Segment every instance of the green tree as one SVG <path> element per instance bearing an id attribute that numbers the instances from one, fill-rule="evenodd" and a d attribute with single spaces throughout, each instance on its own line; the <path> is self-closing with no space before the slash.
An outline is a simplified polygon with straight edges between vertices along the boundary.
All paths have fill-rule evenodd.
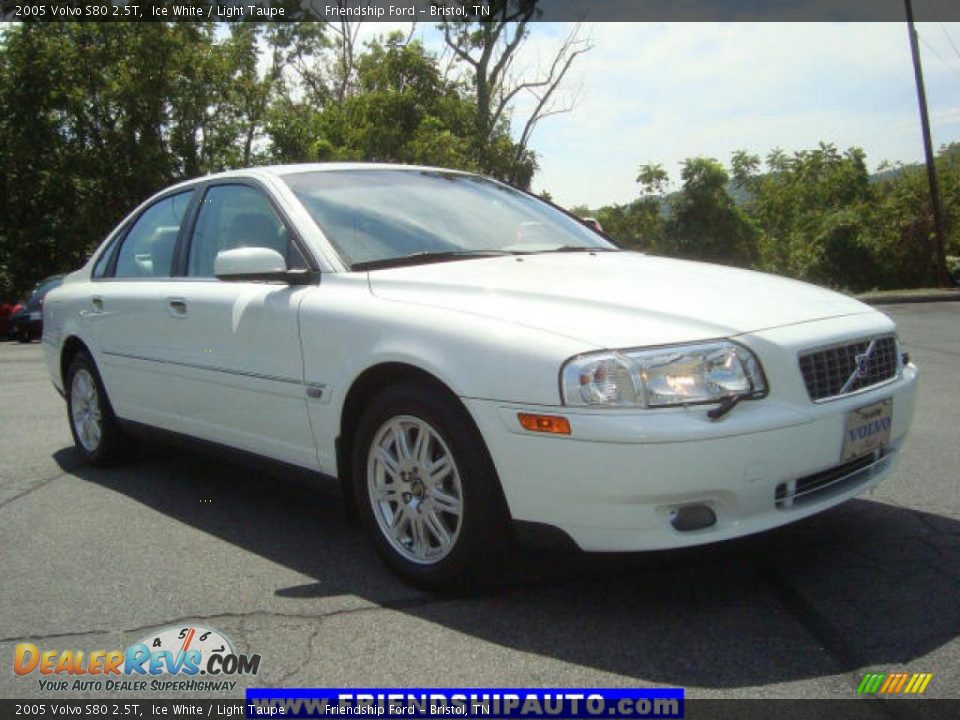
<path id="1" fill-rule="evenodd" d="M 626 204 L 616 204 L 600 208 L 592 214 L 602 225 L 604 232 L 625 248 L 637 250 L 644 250 L 655 249 L 659 230 L 659 220 L 651 216 L 645 198 Z"/>
<path id="2" fill-rule="evenodd" d="M 877 271 L 876 284 L 882 287 L 916 287 L 937 285 L 936 247 L 933 241 L 934 226 L 925 169 L 922 165 L 889 167 L 873 188 L 873 201 L 865 212 L 870 232 L 875 244 Z M 960 212 L 960 144 L 951 144 L 941 148 L 935 160 L 941 190 L 946 230 L 946 248 L 948 255 L 960 255 L 960 239 L 958 235 L 958 216 Z"/>
<path id="3" fill-rule="evenodd" d="M 646 164 L 640 166 L 636 180 L 644 194 L 649 196 L 654 195 L 663 197 L 670 179 L 668 174 L 661 164 Z"/>
<path id="4" fill-rule="evenodd" d="M 245 27 L 221 41 L 212 23 L 89 23 L 25 24 L 5 28 L 0 39 L 0 268 L 15 292 L 22 292 L 42 276 L 78 266 L 116 221 L 149 195 L 176 180 L 239 165 L 255 159 L 255 147 L 268 93 L 256 78 L 256 33 Z"/>
<path id="5" fill-rule="evenodd" d="M 502 178 L 519 177 L 522 185 L 528 186 L 536 165 L 532 153 L 523 154 L 518 168 L 517 149 L 505 126 L 485 141 L 478 140 L 473 121 L 475 108 L 466 87 L 460 83 L 443 78 L 437 58 L 418 41 L 408 42 L 400 33 L 393 33 L 384 40 L 372 40 L 354 59 L 356 92 L 345 96 L 341 102 L 329 102 L 318 107 L 310 101 L 293 101 L 289 97 L 281 98 L 274 104 L 267 127 L 275 159 L 282 161 L 327 160 L 359 160 L 424 164 L 481 171 Z"/>
<path id="6" fill-rule="evenodd" d="M 866 210 L 872 202 L 872 189 L 863 151 L 859 148 L 851 148 L 841 154 L 833 144 L 820 143 L 816 149 L 799 151 L 789 156 L 776 148 L 767 155 L 768 173 L 760 174 L 759 157 L 740 151 L 732 154 L 733 184 L 749 193 L 744 207 L 759 231 L 759 265 L 767 270 L 820 283 L 867 290 L 877 275 L 875 244 L 866 225 Z"/>
<path id="7" fill-rule="evenodd" d="M 665 223 L 661 249 L 669 254 L 715 262 L 745 266 L 753 265 L 756 255 L 756 234 L 752 225 L 742 210 L 735 204 L 728 191 L 729 176 L 723 166 L 713 158 L 696 157 L 684 160 L 681 173 L 682 190 L 671 202 L 669 215 Z"/>

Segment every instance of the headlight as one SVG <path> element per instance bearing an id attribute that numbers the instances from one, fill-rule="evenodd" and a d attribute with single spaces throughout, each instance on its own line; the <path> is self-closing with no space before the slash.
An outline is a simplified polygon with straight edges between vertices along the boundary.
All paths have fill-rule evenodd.
<path id="1" fill-rule="evenodd" d="M 721 341 L 650 349 L 594 353 L 573 358 L 562 367 L 560 380 L 564 404 L 574 406 L 639 407 L 663 407 L 688 404 L 718 402 L 732 396 L 758 396 L 766 393 L 766 384 L 758 361 L 751 351 L 733 342 Z"/>

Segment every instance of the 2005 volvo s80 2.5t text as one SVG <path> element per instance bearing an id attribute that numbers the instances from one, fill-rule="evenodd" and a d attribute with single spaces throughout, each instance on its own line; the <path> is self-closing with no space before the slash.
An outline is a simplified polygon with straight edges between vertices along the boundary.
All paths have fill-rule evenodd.
<path id="1" fill-rule="evenodd" d="M 918 372 L 902 352 L 891 320 L 850 297 L 795 281 L 743 270 L 624 251 L 577 219 L 535 197 L 476 175 L 432 168 L 334 164 L 283 166 L 235 171 L 182 183 L 152 197 L 121 222 L 86 264 L 49 295 L 44 307 L 43 341 L 50 375 L 67 400 L 69 422 L 80 453 L 96 464 L 116 457 L 128 429 L 159 429 L 266 457 L 338 478 L 385 561 L 400 573 L 424 585 L 447 584 L 482 566 L 516 538 L 565 543 L 589 551 L 635 551 L 702 544 L 762 531 L 820 512 L 870 489 L 894 465 L 912 419 Z"/>

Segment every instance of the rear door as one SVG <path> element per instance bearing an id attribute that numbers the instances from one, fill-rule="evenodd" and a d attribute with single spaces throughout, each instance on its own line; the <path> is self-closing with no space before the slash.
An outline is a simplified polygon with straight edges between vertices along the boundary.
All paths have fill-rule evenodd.
<path id="1" fill-rule="evenodd" d="M 94 271 L 91 294 L 82 313 L 93 339 L 98 367 L 115 411 L 120 417 L 175 430 L 178 420 L 175 393 L 170 391 L 173 380 L 173 367 L 167 363 L 167 311 L 161 300 L 165 283 L 170 281 L 178 238 L 196 192 L 192 189 L 166 195 L 143 210 L 99 261 Z"/>
<path id="2" fill-rule="evenodd" d="M 310 429 L 299 332 L 298 307 L 303 297 L 315 287 L 253 282 L 224 282 L 213 277 L 214 259 L 219 251 L 242 247 L 266 247 L 277 251 L 286 258 L 288 269 L 307 269 L 308 263 L 289 225 L 264 188 L 250 181 L 232 180 L 208 184 L 201 199 L 192 230 L 183 245 L 180 269 L 181 276 L 166 286 L 163 301 L 168 308 L 165 333 L 172 361 L 178 364 L 177 394 L 184 433 L 311 468 L 317 468 L 316 444 Z"/>

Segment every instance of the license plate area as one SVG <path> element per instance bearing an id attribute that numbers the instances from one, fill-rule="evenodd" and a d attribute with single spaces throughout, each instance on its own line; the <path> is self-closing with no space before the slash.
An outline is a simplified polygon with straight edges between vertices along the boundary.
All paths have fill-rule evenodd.
<path id="1" fill-rule="evenodd" d="M 849 412 L 845 418 L 843 443 L 841 462 L 846 462 L 874 452 L 889 445 L 892 426 L 892 399 L 887 399 Z"/>

